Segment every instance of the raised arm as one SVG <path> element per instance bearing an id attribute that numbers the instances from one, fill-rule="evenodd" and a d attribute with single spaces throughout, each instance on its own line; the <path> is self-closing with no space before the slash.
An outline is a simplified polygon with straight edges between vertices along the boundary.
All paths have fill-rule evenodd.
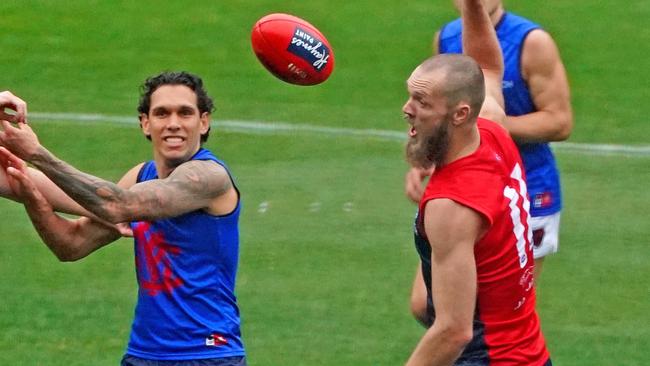
<path id="1" fill-rule="evenodd" d="M 486 98 L 479 116 L 502 123 L 505 119 L 504 102 L 502 91 L 502 83 L 504 68 L 503 57 L 494 28 L 482 0 L 463 0 L 460 6 L 463 30 L 463 49 L 465 54 L 473 58 L 479 65 L 484 73 L 486 89 Z"/>

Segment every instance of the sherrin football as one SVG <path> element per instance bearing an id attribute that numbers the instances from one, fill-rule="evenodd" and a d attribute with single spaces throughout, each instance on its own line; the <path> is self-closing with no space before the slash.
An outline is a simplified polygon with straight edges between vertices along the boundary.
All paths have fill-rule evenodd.
<path id="1" fill-rule="evenodd" d="M 280 13 L 273 13 L 265 16 L 258 20 L 253 27 L 251 37 L 252 47 L 257 57 L 265 68 L 278 78 L 289 83 L 299 85 L 315 85 L 324 82 L 332 73 L 334 65 L 334 56 L 331 46 L 323 34 L 315 27 L 303 19 L 291 15 Z"/>

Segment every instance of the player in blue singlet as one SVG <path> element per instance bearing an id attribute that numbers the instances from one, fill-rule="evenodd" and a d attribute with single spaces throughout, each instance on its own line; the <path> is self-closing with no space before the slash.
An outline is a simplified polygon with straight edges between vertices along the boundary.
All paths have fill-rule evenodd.
<path id="1" fill-rule="evenodd" d="M 240 209 L 239 193 L 225 164 L 201 146 L 208 139 L 213 102 L 204 89 L 200 77 L 184 72 L 166 72 L 146 80 L 138 110 L 143 133 L 153 144 L 153 160 L 135 166 L 116 184 L 83 173 L 57 158 L 41 146 L 31 128 L 25 123 L 9 126 L 0 134 L 5 148 L 0 149 L 0 161 L 8 174 L 3 176 L 12 191 L 10 196 L 23 202 L 35 227 L 49 248 L 63 261 L 77 260 L 114 241 L 124 234 L 133 234 L 135 243 L 136 273 L 139 287 L 138 298 L 129 344 L 121 366 L 195 365 L 214 366 L 246 366 L 245 352 L 241 336 L 239 310 L 234 292 L 239 252 L 239 236 L 238 221 Z M 75 220 L 56 215 L 53 206 L 86 216 Z M 26 168 L 19 159 L 29 160 L 42 174 Z M 75 203 L 59 191 L 66 193 Z M 54 184 L 60 188 L 57 194 Z"/>

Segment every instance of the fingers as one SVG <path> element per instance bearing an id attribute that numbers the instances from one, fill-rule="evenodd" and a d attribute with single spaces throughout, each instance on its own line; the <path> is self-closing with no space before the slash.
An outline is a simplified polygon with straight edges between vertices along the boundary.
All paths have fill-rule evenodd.
<path id="1" fill-rule="evenodd" d="M 27 160 L 37 152 L 40 146 L 38 138 L 29 125 L 24 123 L 13 124 L 5 120 L 0 120 L 0 126 L 2 129 L 0 132 L 0 146 L 3 146 L 9 150 L 15 155 L 22 159 Z"/>
<path id="2" fill-rule="evenodd" d="M 36 189 L 33 183 L 24 173 L 17 169 L 13 167 L 7 167 L 6 171 L 9 184 L 13 192 L 18 196 L 25 198 L 33 198 L 35 194 Z"/>
<path id="3" fill-rule="evenodd" d="M 118 223 L 120 224 L 116 224 L 115 226 L 123 237 L 133 237 L 133 231 L 128 223 Z"/>
<path id="4" fill-rule="evenodd" d="M 421 198 L 423 194 L 423 190 L 420 184 L 415 185 L 413 184 L 409 184 L 406 188 L 406 196 L 414 203 L 419 203 Z"/>
<path id="5" fill-rule="evenodd" d="M 12 122 L 16 122 L 25 123 L 27 114 L 27 105 L 25 101 L 8 91 L 0 92 L 0 119 L 7 120 Z M 5 113 L 5 108 L 8 108 L 16 112 L 14 115 Z"/>
<path id="6" fill-rule="evenodd" d="M 408 198 L 415 203 L 419 203 L 420 200 L 423 194 L 423 188 L 422 183 L 425 177 L 428 175 L 426 170 L 415 168 L 411 168 L 407 173 L 405 179 L 405 193 Z"/>
<path id="7" fill-rule="evenodd" d="M 25 162 L 10 152 L 10 151 L 3 147 L 0 147 L 0 165 L 2 165 L 5 170 L 10 167 L 17 169 L 24 173 L 26 166 Z"/>

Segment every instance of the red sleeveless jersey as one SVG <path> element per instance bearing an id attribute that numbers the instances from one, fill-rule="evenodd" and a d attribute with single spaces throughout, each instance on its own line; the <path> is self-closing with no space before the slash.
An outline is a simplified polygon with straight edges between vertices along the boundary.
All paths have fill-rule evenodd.
<path id="1" fill-rule="evenodd" d="M 479 148 L 472 154 L 436 169 L 427 186 L 419 207 L 419 212 L 416 224 L 416 244 L 423 262 L 422 266 L 430 297 L 430 248 L 423 226 L 424 207 L 430 199 L 447 198 L 473 209 L 484 217 L 489 224 L 489 228 L 485 235 L 475 244 L 474 253 L 477 269 L 477 300 L 474 324 L 474 338 L 466 348 L 457 363 L 469 362 L 473 365 L 514 365 L 541 366 L 550 358 L 541 332 L 539 318 L 535 310 L 535 290 L 533 284 L 533 258 L 530 229 L 528 224 L 530 203 L 528 198 L 522 162 L 516 146 L 505 129 L 494 122 L 478 118 L 478 125 L 481 140 Z M 431 315 L 436 316 L 429 300 Z"/>

